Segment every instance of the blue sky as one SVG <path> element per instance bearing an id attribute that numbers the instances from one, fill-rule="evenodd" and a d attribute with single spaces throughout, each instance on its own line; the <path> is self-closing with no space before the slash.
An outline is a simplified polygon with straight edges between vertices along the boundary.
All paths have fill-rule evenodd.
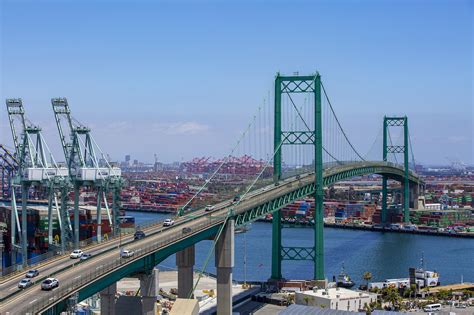
<path id="1" fill-rule="evenodd" d="M 416 159 L 426 163 L 446 163 L 446 156 L 474 164 L 473 123 L 473 6 L 471 1 L 170 1 L 13 1 L 1 0 L 1 98 L 22 97 L 32 120 L 42 125 L 54 153 L 61 154 L 50 104 L 50 97 L 66 96 L 77 118 L 93 128 L 96 140 L 116 160 L 129 153 L 141 160 L 152 161 L 154 152 L 165 162 L 205 155 L 220 156 L 225 155 L 272 86 L 276 71 L 310 73 L 319 70 L 343 126 L 361 152 L 367 152 L 381 126 L 383 114 L 408 114 Z M 0 143 L 11 143 L 6 114 L 3 108 L 0 118 Z"/>

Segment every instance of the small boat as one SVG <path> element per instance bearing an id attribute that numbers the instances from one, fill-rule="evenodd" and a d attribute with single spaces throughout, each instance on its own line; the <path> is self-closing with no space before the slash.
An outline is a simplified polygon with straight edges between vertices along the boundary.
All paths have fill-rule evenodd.
<path id="1" fill-rule="evenodd" d="M 249 231 L 250 228 L 246 225 L 243 225 L 243 226 L 236 228 L 235 227 L 234 233 L 237 234 L 244 233 L 248 231 Z"/>
<path id="2" fill-rule="evenodd" d="M 337 278 L 337 282 L 336 283 L 338 287 L 349 288 L 353 287 L 355 284 L 351 279 L 349 275 L 346 274 L 344 268 L 344 264 L 342 264 L 342 268 L 340 273 Z"/>

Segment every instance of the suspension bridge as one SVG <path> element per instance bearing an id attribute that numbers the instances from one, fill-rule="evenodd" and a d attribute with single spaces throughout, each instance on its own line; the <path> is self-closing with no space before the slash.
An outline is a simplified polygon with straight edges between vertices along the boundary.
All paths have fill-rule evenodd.
<path id="1" fill-rule="evenodd" d="M 272 103 L 269 96 L 258 109 L 248 126 L 227 155 L 218 163 L 203 184 L 180 210 L 174 226 L 164 227 L 161 223 L 151 224 L 144 228 L 147 236 L 135 242 L 129 235 L 119 240 L 115 238 L 105 241 L 98 237 L 98 243 L 89 249 L 95 253 L 93 257 L 80 263 L 71 262 L 67 254 L 44 262 L 39 267 L 41 274 L 52 275 L 60 281 L 60 287 L 50 292 L 40 291 L 40 278 L 30 288 L 21 291 L 12 289 L 22 276 L 17 274 L 1 278 L 1 313 L 57 313 L 70 307 L 71 301 L 80 301 L 100 291 L 103 312 L 112 311 L 117 281 L 124 277 L 134 275 L 140 278 L 142 300 L 144 313 L 153 314 L 156 302 L 152 287 L 153 268 L 175 252 L 178 269 L 178 297 L 189 298 L 193 293 L 194 244 L 204 240 L 212 240 L 212 245 L 200 273 L 205 271 L 213 252 L 216 256 L 217 282 L 217 314 L 232 314 L 232 269 L 234 265 L 234 229 L 272 213 L 272 271 L 268 278 L 277 281 L 283 278 L 282 260 L 308 260 L 314 263 L 313 278 L 316 282 L 325 280 L 324 265 L 323 202 L 324 188 L 354 177 L 375 174 L 382 176 L 382 222 L 387 220 L 387 186 L 390 179 L 402 184 L 404 222 L 409 222 L 409 208 L 417 206 L 417 197 L 424 184 L 414 171 L 414 157 L 406 116 L 386 116 L 383 120 L 381 135 L 377 136 L 368 154 L 363 155 L 357 150 L 342 126 L 319 74 L 305 76 L 295 75 L 290 76 L 276 75 Z M 119 192 L 123 182 L 120 171 L 106 161 L 99 163 L 95 152 L 100 150 L 90 134 L 90 129 L 72 119 L 66 99 L 53 99 L 52 103 L 66 162 L 65 168 L 48 160 L 44 150 L 44 139 L 32 140 L 32 134 L 39 135 L 41 130 L 24 119 L 24 110 L 20 100 L 7 100 L 7 108 L 14 109 L 9 117 L 20 114 L 22 125 L 20 133 L 22 141 L 15 140 L 18 133 L 11 122 L 16 154 L 2 154 L 3 168 L 7 175 L 15 170 L 17 175 L 11 176 L 12 218 L 18 231 L 26 225 L 26 221 L 19 223 L 15 199 L 15 186 L 22 187 L 22 216 L 25 212 L 29 185 L 46 185 L 49 189 L 50 209 L 57 195 L 63 198 L 60 207 L 56 204 L 58 216 L 62 218 L 61 248 L 63 255 L 67 248 L 78 248 L 80 243 L 77 221 L 68 222 L 66 195 L 69 190 L 74 190 L 74 221 L 77 216 L 79 189 L 83 186 L 96 186 L 99 214 L 102 200 L 108 212 L 107 196 L 112 195 L 111 221 L 116 232 L 119 201 Z M 280 209 L 307 196 L 314 197 L 314 247 L 283 246 Z M 223 195 L 209 212 L 205 210 L 199 198 L 216 177 L 233 172 L 224 166 L 235 156 L 252 156 L 258 163 L 256 174 L 245 179 L 236 196 Z M 126 259 L 119 256 L 116 247 L 121 245 L 135 251 L 135 256 Z M 54 171 L 33 180 L 26 175 L 31 168 Z M 22 252 L 26 254 L 26 232 L 18 233 Z M 69 132 L 69 139 L 61 126 L 61 115 L 65 115 Z M 393 137 L 393 129 L 399 129 L 400 137 Z M 84 141 L 79 139 L 81 135 L 87 136 Z"/>

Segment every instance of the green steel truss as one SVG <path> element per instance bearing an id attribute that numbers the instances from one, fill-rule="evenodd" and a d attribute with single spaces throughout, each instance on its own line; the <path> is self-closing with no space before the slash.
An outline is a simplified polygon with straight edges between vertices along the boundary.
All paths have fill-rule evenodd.
<path id="1" fill-rule="evenodd" d="M 406 116 L 400 117 L 389 117 L 385 116 L 383 124 L 383 161 L 387 161 L 388 157 L 388 154 L 403 154 L 403 158 L 404 172 L 403 177 L 400 181 L 403 185 L 403 212 L 404 222 L 409 222 L 410 219 L 409 214 L 409 160 L 409 151 L 408 128 L 408 120 Z M 393 145 L 392 143 L 388 144 L 389 136 L 389 127 L 403 127 L 404 141 L 403 145 Z M 387 224 L 387 177 L 383 175 L 382 184 L 382 207 L 381 220 L 383 224 Z"/>
<path id="2" fill-rule="evenodd" d="M 284 131 L 280 134 L 282 134 L 282 140 L 284 145 L 287 144 L 314 144 L 315 142 L 315 137 L 314 132 L 306 131 Z"/>
<path id="3" fill-rule="evenodd" d="M 358 162 L 336 167 L 325 171 L 323 178 L 323 185 L 327 187 L 337 182 L 345 180 L 353 177 L 373 174 L 377 174 L 399 181 L 404 178 L 404 169 L 388 163 L 380 162 Z M 245 210 L 245 212 L 236 214 L 235 219 L 235 223 L 236 227 L 242 226 L 264 217 L 268 214 L 273 213 L 309 195 L 314 195 L 316 189 L 316 185 L 314 182 L 288 191 L 284 194 L 272 200 L 269 200 L 253 208 Z M 417 185 L 422 181 L 414 174 L 409 172 L 409 181 Z"/>
<path id="4" fill-rule="evenodd" d="M 281 179 L 282 173 L 282 145 L 310 145 L 314 146 L 315 158 L 314 169 L 315 175 L 315 185 L 312 190 L 315 200 L 314 248 L 305 248 L 305 251 L 314 253 L 311 256 L 305 255 L 305 258 L 311 257 L 314 264 L 314 279 L 323 280 L 324 276 L 323 239 L 323 193 L 322 132 L 321 89 L 321 78 L 318 72 L 309 76 L 282 76 L 278 73 L 275 79 L 274 142 L 275 155 L 274 158 L 274 182 L 276 183 Z M 293 93 L 309 93 L 310 97 L 314 97 L 315 110 L 314 111 L 314 119 L 315 123 L 314 130 L 303 131 L 291 130 L 282 130 L 282 95 Z M 301 251 L 301 248 L 282 248 L 282 233 L 281 216 L 280 212 L 275 210 L 273 214 L 272 231 L 272 271 L 271 278 L 277 280 L 282 278 L 282 260 L 286 259 L 290 256 L 292 260 L 301 257 L 295 254 L 288 256 L 288 253 L 296 253 Z M 292 198 L 287 196 L 275 202 L 286 204 L 285 198 Z M 282 208 L 277 203 L 276 205 L 280 209 Z M 262 209 L 254 211 L 265 211 Z"/>
<path id="5" fill-rule="evenodd" d="M 98 292 L 119 280 L 132 274 L 149 270 L 171 255 L 190 246 L 214 236 L 219 230 L 221 224 L 225 221 L 225 216 L 215 218 L 217 225 L 212 225 L 196 234 L 192 234 L 184 237 L 180 240 L 142 258 L 135 260 L 108 273 L 98 272 L 97 277 L 93 279 L 84 287 L 79 290 L 79 300 L 82 300 Z M 314 195 L 316 188 L 315 180 L 311 180 L 309 184 L 300 186 L 288 184 L 300 181 L 294 177 L 292 182 L 284 183 L 288 189 L 281 195 L 249 209 L 234 209 L 238 213 L 234 216 L 235 226 L 242 226 L 263 217 L 267 214 L 275 212 L 299 199 L 309 195 Z M 356 162 L 325 170 L 323 180 L 324 186 L 331 185 L 338 181 L 345 180 L 351 177 L 372 174 L 385 175 L 389 178 L 400 180 L 404 175 L 404 169 L 386 162 Z M 280 247 L 282 260 L 309 260 L 314 261 L 316 254 L 313 248 L 301 247 Z M 55 314 L 64 309 L 66 303 L 58 303 L 50 308 Z M 410 181 L 416 184 L 421 183 L 420 179 L 414 174 L 410 172 L 409 177 Z"/>
<path id="6" fill-rule="evenodd" d="M 281 247 L 281 256 L 283 260 L 305 260 L 314 261 L 315 257 L 315 253 L 314 248 L 302 247 Z"/>

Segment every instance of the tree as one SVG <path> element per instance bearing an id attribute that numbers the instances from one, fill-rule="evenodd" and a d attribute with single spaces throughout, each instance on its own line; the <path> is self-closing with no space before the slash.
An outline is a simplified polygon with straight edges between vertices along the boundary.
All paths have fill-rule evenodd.
<path id="1" fill-rule="evenodd" d="M 446 290 L 442 290 L 442 289 L 438 291 L 436 295 L 437 299 L 442 300 L 448 300 L 450 295 L 450 292 Z"/>
<path id="2" fill-rule="evenodd" d="M 400 303 L 401 297 L 399 293 L 397 288 L 391 287 L 386 287 L 388 288 L 384 288 L 383 293 L 382 292 L 384 301 L 389 302 L 393 309 L 394 308 Z"/>
<path id="3" fill-rule="evenodd" d="M 369 282 L 372 278 L 372 276 L 371 272 L 367 271 L 365 272 L 364 272 L 363 276 L 364 280 L 366 280 L 367 289 L 368 289 L 369 283 Z"/>
<path id="4" fill-rule="evenodd" d="M 310 298 L 307 296 L 306 296 L 303 298 L 307 306 L 309 303 Z"/>

